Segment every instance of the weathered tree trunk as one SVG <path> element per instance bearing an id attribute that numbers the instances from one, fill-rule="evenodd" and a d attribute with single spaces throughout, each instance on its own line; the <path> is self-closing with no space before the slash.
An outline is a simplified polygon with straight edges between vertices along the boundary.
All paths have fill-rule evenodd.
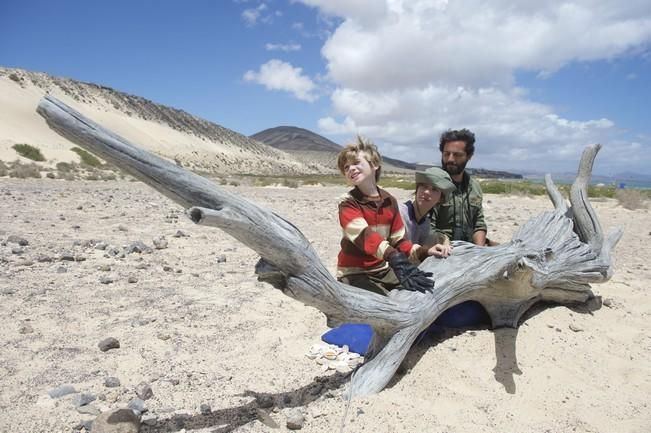
<path id="1" fill-rule="evenodd" d="M 521 227 L 510 242 L 494 247 L 481 247 L 457 241 L 452 255 L 446 259 L 429 258 L 420 265 L 421 269 L 434 273 L 435 289 L 432 293 L 394 291 L 388 296 L 382 296 L 340 283 L 328 272 L 309 242 L 296 227 L 283 218 L 243 198 L 223 190 L 217 185 L 164 159 L 147 152 L 94 123 L 55 98 L 45 96 L 37 110 L 55 131 L 141 180 L 187 209 L 189 217 L 196 223 L 218 227 L 260 254 L 261 258 L 256 267 L 258 278 L 271 284 L 287 295 L 320 310 L 329 318 L 342 322 L 370 323 L 375 331 L 372 354 L 354 374 L 350 396 L 379 392 L 389 382 L 418 335 L 449 307 L 468 300 L 480 302 L 491 317 L 493 327 L 515 327 L 526 310 L 539 300 L 563 303 L 584 302 L 593 296 L 589 284 L 607 281 L 612 274 L 611 252 L 621 236 L 621 230 L 616 230 L 605 240 L 596 215 L 587 198 L 587 189 L 594 159 L 601 145 L 588 146 L 582 157 L 577 178 L 571 190 L 569 207 L 548 175 L 546 185 L 555 210 L 534 217 Z"/>

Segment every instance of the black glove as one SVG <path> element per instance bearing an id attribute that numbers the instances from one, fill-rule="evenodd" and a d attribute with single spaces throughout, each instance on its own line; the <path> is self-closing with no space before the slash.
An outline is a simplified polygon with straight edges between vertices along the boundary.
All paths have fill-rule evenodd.
<path id="1" fill-rule="evenodd" d="M 397 251 L 390 254 L 386 259 L 396 275 L 400 283 L 401 288 L 405 290 L 424 292 L 431 292 L 434 286 L 434 281 L 428 278 L 432 276 L 432 273 L 422 271 L 408 260 L 408 258 L 403 254 Z"/>

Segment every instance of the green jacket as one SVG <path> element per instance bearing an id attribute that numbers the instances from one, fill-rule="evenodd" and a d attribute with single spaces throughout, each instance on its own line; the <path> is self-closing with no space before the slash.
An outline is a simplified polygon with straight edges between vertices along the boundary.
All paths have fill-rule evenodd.
<path id="1" fill-rule="evenodd" d="M 483 194 L 479 182 L 464 172 L 463 180 L 451 193 L 447 194 L 439 204 L 433 208 L 430 214 L 430 222 L 433 234 L 439 233 L 444 235 L 451 240 L 462 240 L 471 242 L 473 234 L 478 231 L 487 231 L 487 226 L 484 217 L 482 204 Z"/>

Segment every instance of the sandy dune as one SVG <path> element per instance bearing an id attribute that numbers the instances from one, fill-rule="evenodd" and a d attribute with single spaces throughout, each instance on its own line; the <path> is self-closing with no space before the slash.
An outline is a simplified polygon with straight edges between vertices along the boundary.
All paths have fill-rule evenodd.
<path id="1" fill-rule="evenodd" d="M 123 407 L 136 397 L 135 388 L 142 382 L 150 383 L 154 396 L 145 400 L 147 424 L 140 431 L 260 432 L 287 431 L 286 420 L 293 408 L 305 415 L 304 432 L 338 432 L 347 406 L 341 397 L 343 377 L 326 371 L 304 355 L 326 329 L 323 314 L 291 299 L 266 284 L 257 282 L 252 270 L 258 256 L 217 229 L 195 227 L 175 204 L 138 182 L 77 182 L 0 179 L 0 342 L 0 432 L 67 432 L 95 415 L 79 413 L 74 404 L 81 392 L 98 398 L 80 410 L 90 412 Z M 586 309 L 537 308 L 518 330 L 452 332 L 422 341 L 408 356 L 409 368 L 379 394 L 351 402 L 345 432 L 579 432 L 649 432 L 651 424 L 651 302 L 647 294 L 651 271 L 649 210 L 627 211 L 610 199 L 594 203 L 605 229 L 622 225 L 626 231 L 616 251 L 616 273 L 610 282 L 592 288 L 608 304 L 590 314 Z M 340 231 L 336 219 L 336 200 L 345 190 L 339 187 L 268 188 L 228 187 L 290 219 L 304 232 L 333 272 Z M 504 242 L 529 216 L 552 207 L 546 198 L 486 195 L 486 214 L 493 238 Z M 123 247 L 140 240 L 153 251 L 123 255 Z M 52 399 L 47 392 L 69 383 L 78 393 Z M 118 339 L 121 347 L 102 353 L 97 344 L 108 336 Z M 502 348 L 517 332 L 517 359 Z M 155 250 L 152 239 L 164 236 L 168 247 Z M 119 387 L 106 387 L 107 376 L 119 379 Z M 208 404 L 213 412 L 201 414 L 200 405 Z M 408 191 L 392 190 L 398 197 L 407 197 Z M 103 250 L 94 246 L 100 241 L 107 244 Z M 173 237 L 180 230 L 190 236 Z"/>

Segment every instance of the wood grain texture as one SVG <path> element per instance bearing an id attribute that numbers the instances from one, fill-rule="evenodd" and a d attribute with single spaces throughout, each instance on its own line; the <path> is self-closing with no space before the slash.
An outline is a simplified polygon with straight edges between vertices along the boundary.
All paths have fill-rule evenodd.
<path id="1" fill-rule="evenodd" d="M 351 381 L 350 396 L 378 393 L 388 384 L 419 334 L 449 307 L 468 300 L 478 301 L 490 315 L 493 327 L 517 327 L 523 314 L 537 301 L 551 301 L 566 304 L 585 302 L 593 297 L 589 284 L 605 282 L 613 275 L 611 253 L 623 233 L 616 229 L 606 238 L 586 195 L 594 160 L 601 145 L 587 146 L 580 162 L 577 178 L 571 190 L 569 206 L 548 175 L 546 185 L 554 209 L 533 217 L 517 231 L 510 242 L 493 247 L 481 247 L 463 242 L 454 242 L 453 254 L 446 259 L 427 258 L 419 267 L 433 274 L 435 290 L 428 294 L 396 290 L 386 297 L 340 283 L 330 274 L 305 236 L 290 222 L 244 198 L 226 191 L 208 180 L 146 151 L 96 124 L 53 97 L 44 97 L 37 109 L 52 129 L 84 148 L 96 154 L 147 184 L 187 209 L 187 214 L 195 223 L 219 228 L 257 252 L 262 259 L 255 265 L 257 277 L 293 298 L 318 309 L 335 322 L 370 323 L 376 332 L 368 361 L 355 372 Z"/>

